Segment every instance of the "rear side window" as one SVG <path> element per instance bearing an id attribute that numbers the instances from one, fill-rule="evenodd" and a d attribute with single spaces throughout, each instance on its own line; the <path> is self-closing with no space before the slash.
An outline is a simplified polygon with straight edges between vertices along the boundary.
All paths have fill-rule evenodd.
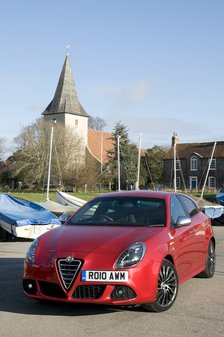
<path id="1" fill-rule="evenodd" d="M 186 209 L 190 217 L 192 217 L 198 213 L 199 211 L 198 207 L 192 200 L 185 196 L 179 195 L 179 197 L 181 201 Z"/>
<path id="2" fill-rule="evenodd" d="M 177 223 L 177 220 L 179 216 L 186 216 L 186 213 L 179 199 L 174 195 L 171 199 L 171 224 L 174 225 Z"/>

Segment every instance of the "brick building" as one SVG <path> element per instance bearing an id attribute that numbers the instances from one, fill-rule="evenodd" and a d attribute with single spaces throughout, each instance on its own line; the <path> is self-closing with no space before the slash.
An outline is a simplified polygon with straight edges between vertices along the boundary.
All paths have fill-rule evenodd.
<path id="1" fill-rule="evenodd" d="M 209 189 L 217 189 L 224 186 L 224 141 L 196 143 L 179 143 L 179 139 L 175 133 L 172 138 L 172 145 L 168 151 L 164 160 L 164 173 L 163 175 L 165 187 L 170 188 L 174 188 L 174 158 L 176 152 L 176 187 L 179 189 L 202 189 L 208 171 L 208 176 L 206 182 L 206 187 Z M 210 164 L 210 169 L 208 170 Z M 214 153 L 212 158 L 213 151 Z"/>

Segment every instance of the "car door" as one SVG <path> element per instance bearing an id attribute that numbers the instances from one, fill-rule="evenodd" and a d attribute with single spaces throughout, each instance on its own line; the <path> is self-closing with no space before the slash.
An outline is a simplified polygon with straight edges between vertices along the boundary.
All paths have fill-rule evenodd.
<path id="1" fill-rule="evenodd" d="M 171 206 L 170 212 L 171 216 L 171 227 L 170 236 L 172 239 L 170 243 L 171 252 L 174 257 L 175 261 L 175 265 L 178 273 L 179 281 L 182 282 L 186 279 L 192 274 L 195 269 L 195 258 L 196 260 L 198 255 L 197 250 L 195 247 L 195 219 L 188 225 L 180 227 L 175 227 L 175 225 L 179 216 L 189 216 L 187 212 L 186 208 L 176 194 L 171 197 L 171 202 L 170 206 Z"/>
<path id="2" fill-rule="evenodd" d="M 190 217 L 192 222 L 190 231 L 192 234 L 192 244 L 191 251 L 193 261 L 193 265 L 192 266 L 193 272 L 200 268 L 203 265 L 204 261 L 204 256 L 206 249 L 206 240 L 205 236 L 206 228 L 206 219 L 204 215 L 199 209 L 196 203 L 191 199 L 184 195 L 179 195 L 178 197 L 186 210 L 187 213 Z"/>

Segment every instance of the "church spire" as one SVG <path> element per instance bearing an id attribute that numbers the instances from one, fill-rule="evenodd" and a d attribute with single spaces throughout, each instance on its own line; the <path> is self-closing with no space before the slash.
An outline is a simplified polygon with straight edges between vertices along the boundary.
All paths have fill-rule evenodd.
<path id="1" fill-rule="evenodd" d="M 65 59 L 60 76 L 53 100 L 50 103 L 42 114 L 46 116 L 58 114 L 71 114 L 84 117 L 88 117 L 88 115 L 81 105 L 78 99 L 77 92 L 75 86 L 73 75 L 70 63 L 68 49 L 71 47 L 69 46 L 66 47 L 67 50 Z"/>
<path id="2" fill-rule="evenodd" d="M 68 52 L 71 46 L 72 45 L 67 45 L 66 48 L 66 54 L 68 57 L 69 53 L 70 52 Z"/>

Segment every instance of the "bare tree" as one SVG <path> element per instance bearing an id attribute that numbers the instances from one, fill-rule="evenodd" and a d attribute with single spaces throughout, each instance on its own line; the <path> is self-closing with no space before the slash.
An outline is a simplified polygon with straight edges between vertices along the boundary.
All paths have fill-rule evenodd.
<path id="1" fill-rule="evenodd" d="M 5 150 L 5 140 L 2 138 L 0 138 L 0 160 L 4 159 L 3 158 L 3 157 Z"/>
<path id="2" fill-rule="evenodd" d="M 15 177 L 19 176 L 22 181 L 29 185 L 33 183 L 39 186 L 41 183 L 45 172 L 48 154 L 48 139 L 47 135 L 49 129 L 47 124 L 43 123 L 43 120 L 39 120 L 33 124 L 23 128 L 20 134 L 16 137 L 14 141 L 16 146 L 16 150 L 11 159 L 14 161 L 13 174 Z"/>
<path id="3" fill-rule="evenodd" d="M 89 116 L 88 127 L 91 129 L 98 130 L 102 131 L 106 125 L 106 121 L 103 119 L 99 117 L 97 117 Z"/>
<path id="4" fill-rule="evenodd" d="M 57 130 L 57 134 L 54 138 L 54 153 L 53 151 L 54 157 L 54 168 L 61 180 L 63 185 L 76 185 L 76 180 L 79 180 L 79 176 L 78 172 L 82 172 L 82 168 L 85 163 L 85 149 L 83 145 L 82 138 L 76 129 L 70 127 L 66 127 L 63 131 L 62 125 L 58 125 L 60 130 Z"/>
<path id="5" fill-rule="evenodd" d="M 16 150 L 12 157 L 14 164 L 13 174 L 29 185 L 35 185 L 40 188 L 45 180 L 46 182 L 49 158 L 50 138 L 52 127 L 52 122 L 47 121 L 40 119 L 31 125 L 23 128 L 19 136 L 15 138 Z M 81 165 L 84 155 L 81 146 L 82 143 L 81 138 L 74 130 L 66 127 L 60 123 L 59 123 L 54 126 L 54 131 L 52 157 L 52 176 L 55 180 L 63 182 L 64 180 L 69 181 L 75 169 Z"/>

